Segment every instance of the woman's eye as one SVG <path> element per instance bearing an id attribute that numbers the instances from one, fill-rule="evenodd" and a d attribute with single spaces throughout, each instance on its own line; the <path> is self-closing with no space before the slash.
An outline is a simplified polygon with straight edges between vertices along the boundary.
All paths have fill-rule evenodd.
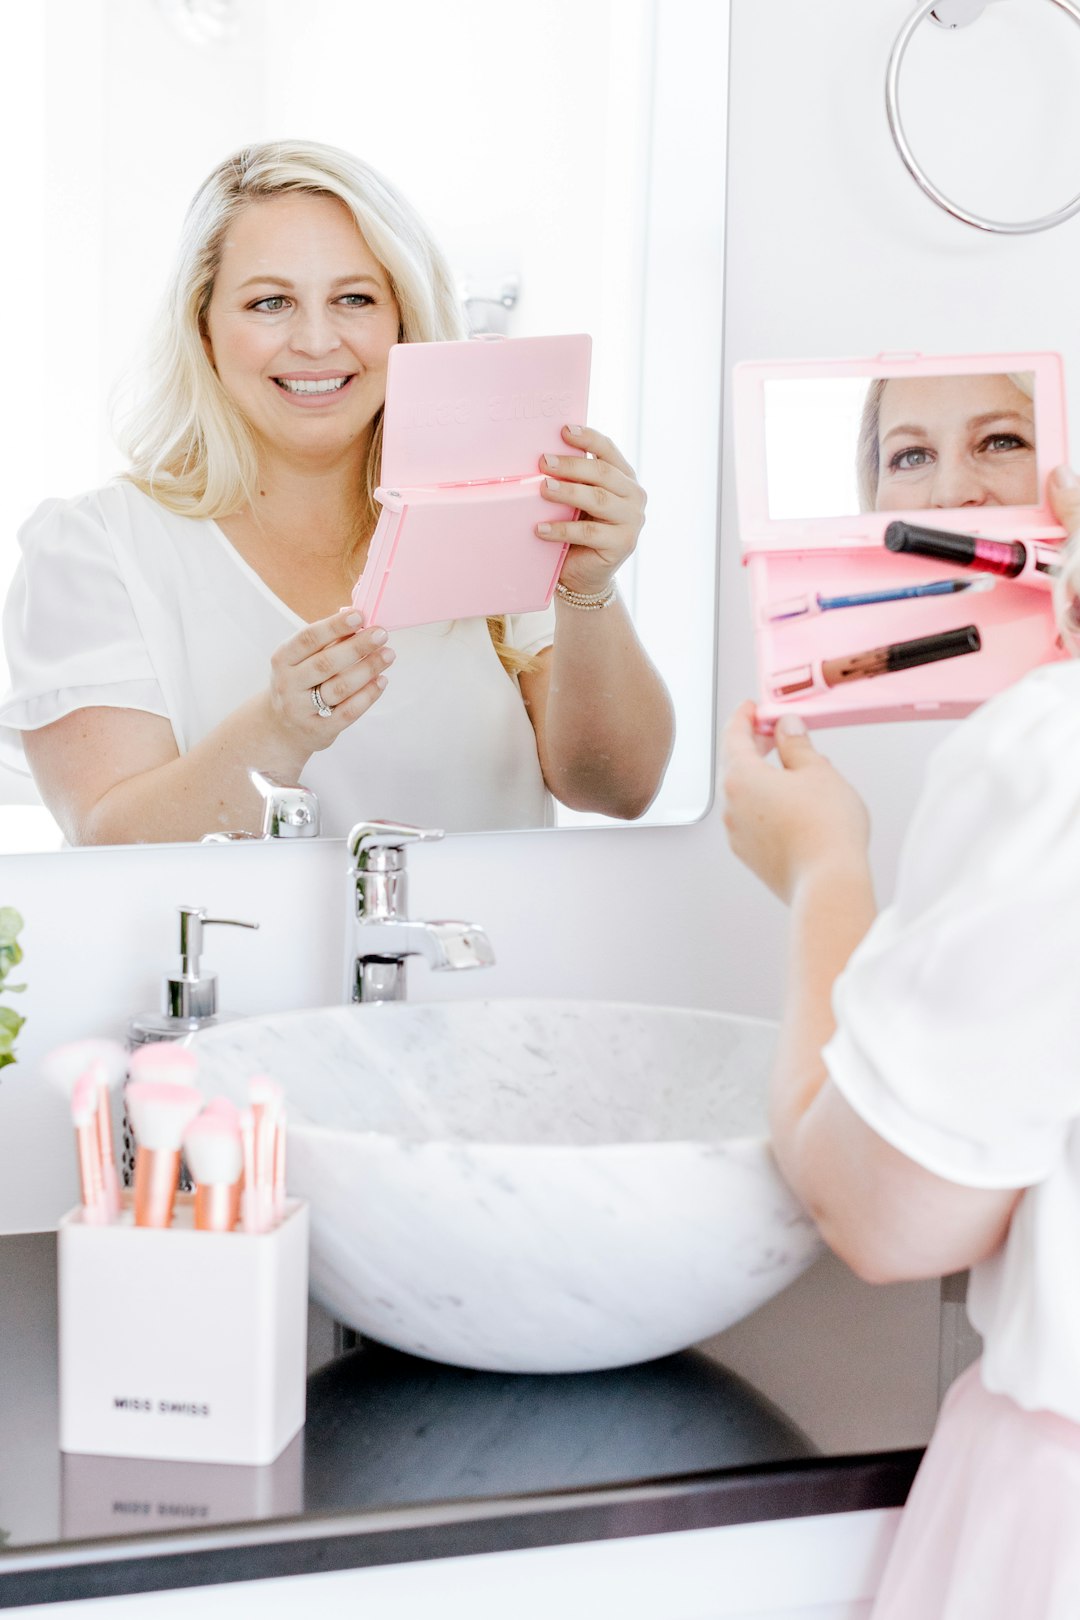
<path id="1" fill-rule="evenodd" d="M 980 445 L 981 450 L 993 453 L 1010 452 L 1019 450 L 1026 451 L 1033 449 L 1030 443 L 1019 435 L 1008 433 L 987 436 Z"/>
<path id="2" fill-rule="evenodd" d="M 355 293 L 343 295 L 339 301 L 349 308 L 359 308 L 364 307 L 373 303 L 371 295 Z"/>
<path id="3" fill-rule="evenodd" d="M 890 459 L 889 464 L 890 470 L 896 471 L 919 470 L 931 464 L 932 454 L 929 450 L 919 447 L 912 447 L 895 453 Z"/>
<path id="4" fill-rule="evenodd" d="M 277 295 L 272 295 L 257 301 L 248 307 L 253 310 L 274 313 L 280 312 L 286 302 L 283 296 Z"/>

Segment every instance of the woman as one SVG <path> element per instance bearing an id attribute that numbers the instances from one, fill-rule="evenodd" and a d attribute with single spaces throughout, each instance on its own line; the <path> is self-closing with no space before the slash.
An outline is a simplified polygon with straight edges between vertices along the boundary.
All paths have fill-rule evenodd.
<path id="1" fill-rule="evenodd" d="M 863 408 L 857 452 L 857 471 L 860 511 L 895 510 L 993 505 L 1024 506 L 1038 501 L 1032 373 L 991 373 L 959 376 L 901 377 L 871 381 Z"/>
<path id="2" fill-rule="evenodd" d="M 373 531 L 387 357 L 393 344 L 463 336 L 449 269 L 419 218 L 377 174 L 346 153 L 310 143 L 272 143 L 239 151 L 207 178 L 190 209 L 152 369 L 153 390 L 129 433 L 130 470 L 119 482 L 71 502 L 45 502 L 22 532 L 23 561 L 8 602 L 3 635 L 14 682 L 0 719 L 72 844 L 189 839 L 259 825 L 261 809 L 247 774 L 252 767 L 305 781 L 322 800 L 324 831 L 340 834 L 364 815 L 469 829 L 543 824 L 551 819 L 551 794 L 570 806 L 633 819 L 646 809 L 660 783 L 673 740 L 670 702 L 614 591 L 615 573 L 636 546 L 646 499 L 624 457 L 597 431 L 565 427 L 566 455 L 544 458 L 546 498 L 581 509 L 579 522 L 539 525 L 541 539 L 570 543 L 553 612 L 494 623 L 463 621 L 388 634 L 345 608 Z"/>
<path id="3" fill-rule="evenodd" d="M 753 730 L 753 704 L 736 711 L 725 735 L 726 822 L 733 851 L 791 908 L 788 988 L 770 1091 L 771 1128 L 779 1166 L 833 1248 L 870 1282 L 933 1277 L 973 1267 L 968 1309 L 984 1341 L 983 1357 L 951 1389 L 905 1512 L 873 1617 L 879 1620 L 1074 1620 L 1080 1591 L 1080 1317 L 1074 1281 L 1080 1272 L 1080 1002 L 1074 985 L 1080 933 L 1080 657 L 1038 668 L 959 726 L 936 753 L 901 861 L 895 899 L 877 918 L 867 857 L 868 819 L 859 797 L 812 745 L 799 718 L 786 715 L 775 728 L 780 770 L 762 757 Z M 1063 637 L 1080 650 L 1080 479 L 1060 468 L 1048 484 L 1055 515 L 1074 537 L 1064 559 L 1057 603 Z"/>

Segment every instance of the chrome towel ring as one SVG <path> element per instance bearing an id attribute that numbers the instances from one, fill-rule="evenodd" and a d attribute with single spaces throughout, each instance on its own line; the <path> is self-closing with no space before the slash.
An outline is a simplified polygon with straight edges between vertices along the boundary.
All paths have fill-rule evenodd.
<path id="1" fill-rule="evenodd" d="M 1032 220 L 1021 222 L 1001 222 L 988 219 L 966 210 L 943 194 L 924 173 L 906 140 L 899 109 L 899 83 L 901 66 L 912 35 L 929 13 L 946 13 L 948 8 L 941 0 L 923 0 L 903 26 L 891 51 L 886 78 L 886 110 L 891 133 L 902 161 L 923 192 L 944 211 L 967 225 L 987 232 L 1011 235 L 1033 233 L 1048 229 L 1070 218 L 1080 211 L 1080 193 L 1061 209 Z M 959 23 L 973 21 L 983 8 L 981 0 L 968 0 L 965 6 L 959 8 L 953 0 Z M 1079 25 L 1080 7 L 1071 0 L 1049 0 Z"/>

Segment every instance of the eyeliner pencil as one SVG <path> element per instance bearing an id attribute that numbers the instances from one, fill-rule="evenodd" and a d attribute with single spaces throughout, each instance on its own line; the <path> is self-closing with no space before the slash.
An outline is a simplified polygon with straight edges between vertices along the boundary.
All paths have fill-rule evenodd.
<path id="1" fill-rule="evenodd" d="M 845 595 L 827 596 L 818 593 L 815 599 L 818 607 L 822 611 L 917 598 L 949 595 L 959 592 L 981 587 L 985 589 L 993 581 L 989 575 L 977 580 L 950 579 L 903 587 L 892 587 L 876 591 Z"/>
<path id="2" fill-rule="evenodd" d="M 994 588 L 994 576 L 983 574 L 971 579 L 945 579 L 916 585 L 887 587 L 875 591 L 828 596 L 818 592 L 813 597 L 801 596 L 775 602 L 765 612 L 766 622 L 773 623 L 806 616 L 815 611 L 825 611 L 927 597 L 946 596 L 967 590 L 983 591 Z"/>

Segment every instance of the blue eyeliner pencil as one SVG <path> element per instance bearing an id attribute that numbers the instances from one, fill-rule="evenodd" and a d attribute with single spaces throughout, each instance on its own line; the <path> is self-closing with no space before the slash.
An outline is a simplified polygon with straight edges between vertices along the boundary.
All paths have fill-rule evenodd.
<path id="1" fill-rule="evenodd" d="M 912 586 L 887 588 L 878 591 L 855 594 L 831 596 L 816 595 L 815 599 L 818 610 L 825 611 L 908 599 L 952 594 L 972 588 L 974 581 L 947 579 Z"/>

